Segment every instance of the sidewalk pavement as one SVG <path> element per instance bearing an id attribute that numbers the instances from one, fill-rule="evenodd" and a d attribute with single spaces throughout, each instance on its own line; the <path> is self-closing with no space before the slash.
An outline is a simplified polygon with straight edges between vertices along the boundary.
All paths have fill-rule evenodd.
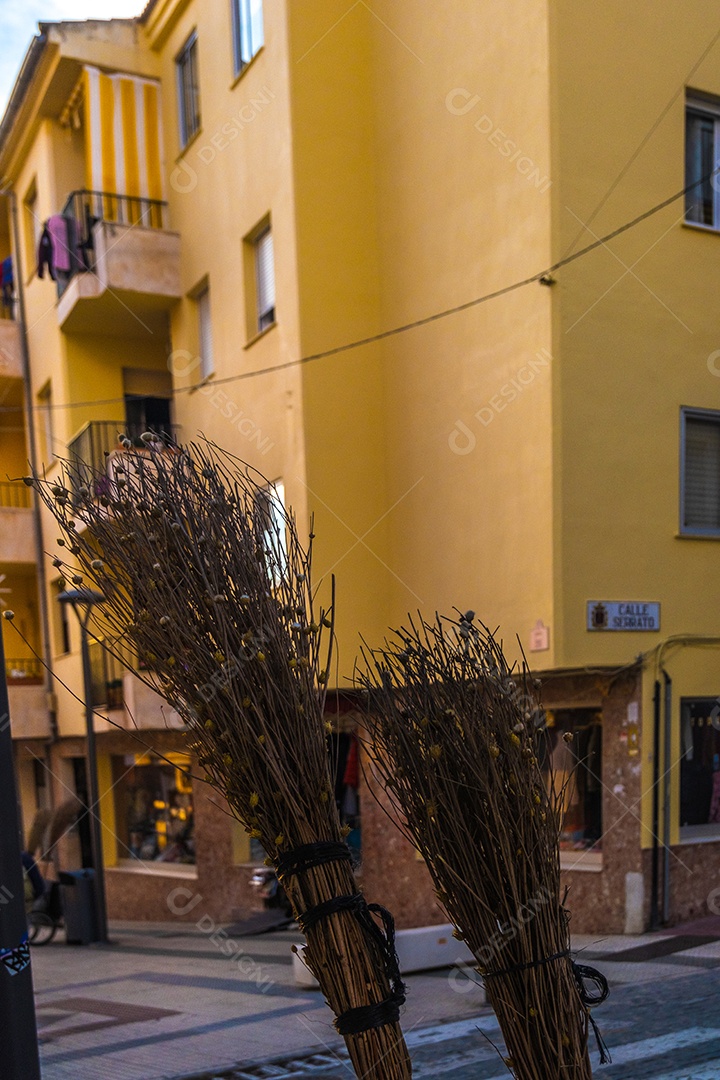
<path id="1" fill-rule="evenodd" d="M 41 1046 L 43 1080 L 176 1080 L 201 1074 L 211 1077 L 237 1066 L 249 1067 L 269 1060 L 312 1058 L 302 1076 L 337 1062 L 334 1052 L 343 1045 L 332 1027 L 332 1017 L 319 992 L 296 987 L 293 979 L 291 946 L 303 941 L 299 932 L 290 930 L 246 938 L 226 938 L 207 917 L 197 925 L 120 923 L 111 925 L 112 946 L 67 946 L 61 939 L 32 953 Z M 720 919 L 658 934 L 630 937 L 575 936 L 573 946 L 583 962 L 597 963 L 612 985 L 647 983 L 698 974 L 698 968 L 720 968 Z M 414 1048 L 472 1029 L 475 1017 L 492 1027 L 493 1017 L 482 1003 L 482 993 L 459 968 L 407 976 L 408 998 L 402 1026 Z M 249 1076 L 301 1075 L 277 1066 L 250 1069 Z"/>

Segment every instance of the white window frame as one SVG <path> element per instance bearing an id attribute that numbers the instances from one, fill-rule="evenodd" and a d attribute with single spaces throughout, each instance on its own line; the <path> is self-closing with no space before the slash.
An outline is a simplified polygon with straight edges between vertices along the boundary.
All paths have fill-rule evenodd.
<path id="1" fill-rule="evenodd" d="M 192 140 L 201 128 L 201 103 L 199 79 L 198 44 L 197 30 L 193 30 L 186 40 L 175 59 L 179 117 L 180 141 L 183 148 Z M 191 87 L 188 96 L 192 98 L 193 112 L 192 117 L 188 116 L 185 81 L 186 71 L 195 76 L 195 86 Z M 189 57 L 194 49 L 194 56 L 190 62 Z"/>
<path id="2" fill-rule="evenodd" d="M 279 478 L 263 487 L 256 495 L 256 511 L 258 522 L 263 532 L 263 541 L 267 555 L 271 562 L 270 573 L 272 585 L 278 585 L 287 571 L 288 554 L 287 549 L 286 518 L 285 486 L 283 480 Z"/>
<path id="3" fill-rule="evenodd" d="M 208 282 L 195 295 L 195 302 L 197 306 L 198 331 L 199 345 L 200 375 L 203 380 L 209 377 L 214 371 L 214 350 L 212 328 L 210 290 Z"/>
<path id="4" fill-rule="evenodd" d="M 713 121 L 714 127 L 714 146 L 713 155 L 714 159 L 713 168 L 720 169 L 720 102 L 689 94 L 686 96 L 685 117 L 685 152 L 687 160 L 688 136 L 688 119 L 689 113 L 701 114 Z M 694 193 L 688 192 L 686 199 L 685 221 L 692 226 L 720 232 L 720 172 L 714 176 L 712 181 L 713 195 L 713 223 L 709 224 L 695 220 L 688 215 L 689 208 L 688 203 L 692 201 Z M 686 165 L 685 182 L 687 186 L 691 182 Z"/>
<path id="5" fill-rule="evenodd" d="M 274 256 L 274 242 L 272 228 L 269 224 L 254 238 L 253 245 L 254 264 L 256 285 L 256 304 L 257 332 L 260 333 L 276 323 L 275 263 Z M 270 244 L 270 275 L 260 275 L 262 248 L 264 244 Z M 269 287 L 266 290 L 263 286 L 264 279 Z"/>
<path id="6" fill-rule="evenodd" d="M 235 74 L 239 75 L 248 65 L 264 45 L 264 16 L 262 0 L 257 0 L 259 8 L 259 19 L 253 20 L 253 0 L 231 0 L 233 39 L 234 67 Z"/>
<path id="7" fill-rule="evenodd" d="M 685 536 L 697 536 L 720 537 L 720 524 L 715 528 L 702 528 L 685 525 L 685 495 L 686 443 L 687 420 L 697 419 L 714 422 L 720 429 L 720 411 L 698 408 L 682 407 L 680 423 L 680 464 L 679 469 L 680 477 L 679 534 Z M 718 480 L 720 484 L 720 474 Z"/>

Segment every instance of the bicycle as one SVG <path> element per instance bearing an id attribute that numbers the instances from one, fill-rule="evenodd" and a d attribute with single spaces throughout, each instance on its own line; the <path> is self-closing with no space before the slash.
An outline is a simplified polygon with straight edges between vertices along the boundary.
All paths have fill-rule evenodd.
<path id="1" fill-rule="evenodd" d="M 51 882 L 48 886 L 46 893 L 32 902 L 29 907 L 28 914 L 28 938 L 31 945 L 38 946 L 46 945 L 51 942 L 62 923 L 62 912 L 60 896 L 60 888 L 58 882 Z"/>

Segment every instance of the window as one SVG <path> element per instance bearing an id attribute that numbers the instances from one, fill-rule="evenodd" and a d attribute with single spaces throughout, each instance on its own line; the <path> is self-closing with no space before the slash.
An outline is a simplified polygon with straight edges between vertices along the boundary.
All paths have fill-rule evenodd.
<path id="1" fill-rule="evenodd" d="M 198 75 L 197 44 L 197 34 L 193 32 L 176 59 L 179 108 L 180 134 L 182 147 L 186 146 L 199 130 L 201 121 L 200 110 L 200 97 Z"/>
<path id="2" fill-rule="evenodd" d="M 49 380 L 37 394 L 39 413 L 39 424 L 41 444 L 41 452 L 43 463 L 48 464 L 55 459 L 54 444 L 53 407 L 51 382 Z"/>
<path id="3" fill-rule="evenodd" d="M 254 240 L 257 311 L 257 328 L 259 333 L 275 322 L 275 287 L 273 241 L 271 229 L 268 227 Z"/>
<path id="4" fill-rule="evenodd" d="M 694 698 L 681 700 L 680 797 L 680 829 L 681 839 L 691 839 L 706 836 L 720 837 L 720 698 Z"/>
<path id="5" fill-rule="evenodd" d="M 234 56 L 236 74 L 240 73 L 261 48 L 264 42 L 262 0 L 232 0 Z"/>
<path id="6" fill-rule="evenodd" d="M 194 823 L 192 784 L 188 774 L 190 767 L 190 756 L 169 751 L 162 759 L 151 753 L 144 755 L 132 754 L 112 759 L 115 814 L 120 856 L 149 862 L 195 864 Z"/>
<path id="7" fill-rule="evenodd" d="M 25 242 L 27 250 L 27 266 L 33 268 L 37 267 L 39 244 L 42 232 L 42 224 L 39 214 L 37 185 L 34 178 L 24 198 L 24 212 Z"/>
<path id="8" fill-rule="evenodd" d="M 682 409 L 681 418 L 681 483 L 680 532 L 692 535 L 720 535 L 720 413 L 711 411 Z"/>
<path id="9" fill-rule="evenodd" d="M 720 104 L 698 98 L 688 98 L 686 108 L 686 186 L 695 185 L 686 195 L 686 221 L 720 229 L 720 174 L 712 175 L 720 163 Z"/>
<path id="10" fill-rule="evenodd" d="M 210 314 L 210 294 L 209 287 L 205 286 L 194 298 L 197 305 L 199 345 L 200 374 L 202 379 L 206 378 L 214 371 L 212 330 Z"/>
<path id="11" fill-rule="evenodd" d="M 546 736 L 541 764 L 549 788 L 551 784 L 559 800 L 562 816 L 560 836 L 560 851 L 601 850 L 602 825 L 602 713 L 596 709 L 576 708 L 548 710 Z M 573 738 L 566 742 L 564 735 L 571 733 Z"/>
<path id="12" fill-rule="evenodd" d="M 284 484 L 280 479 L 258 491 L 256 498 L 256 518 L 258 526 L 262 533 L 263 545 L 267 558 L 269 575 L 274 584 L 278 584 L 285 572 L 287 565 L 287 547 Z"/>
<path id="13" fill-rule="evenodd" d="M 57 654 L 66 654 L 71 651 L 70 630 L 68 617 L 67 604 L 59 602 L 58 598 L 65 588 L 65 583 L 58 579 L 52 584 L 53 604 L 52 609 L 54 617 L 54 631 Z"/>

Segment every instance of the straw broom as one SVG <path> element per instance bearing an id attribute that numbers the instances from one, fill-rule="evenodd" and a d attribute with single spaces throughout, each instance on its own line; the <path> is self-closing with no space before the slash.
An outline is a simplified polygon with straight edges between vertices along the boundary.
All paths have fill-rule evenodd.
<path id="1" fill-rule="evenodd" d="M 443 908 L 476 959 L 505 1040 L 508 1070 L 519 1080 L 589 1080 L 591 1073 L 587 1044 L 589 1022 L 593 1024 L 603 1060 L 609 1060 L 588 1009 L 606 997 L 607 985 L 600 973 L 573 963 L 569 954 L 568 914 L 560 897 L 559 832 L 560 793 L 547 786 L 541 768 L 544 734 L 536 687 L 526 669 L 511 671 L 495 638 L 468 613 L 455 621 L 437 618 L 434 624 L 412 622 L 381 649 L 364 651 L 367 669 L 358 679 L 369 692 L 369 753 L 372 771 L 386 789 L 401 820 L 401 828 L 426 861 Z"/>
<path id="2" fill-rule="evenodd" d="M 139 450 L 122 438 L 122 450 L 109 456 L 106 471 L 95 471 L 85 462 L 65 463 L 59 482 L 28 478 L 62 528 L 58 543 L 77 565 L 58 557 L 54 562 L 73 586 L 99 588 L 107 599 L 101 608 L 106 630 L 116 639 L 112 650 L 143 681 L 161 694 L 186 722 L 200 765 L 252 838 L 259 840 L 281 879 L 307 941 L 305 957 L 336 1017 L 357 1075 L 373 1080 L 404 1080 L 412 1074 L 398 1019 L 404 995 L 398 972 L 390 916 L 365 904 L 356 885 L 335 802 L 323 708 L 333 639 L 333 609 L 316 611 L 311 578 L 311 549 L 303 549 L 292 514 L 286 513 L 265 478 L 211 444 L 162 448 L 158 437 L 146 432 Z M 383 930 L 372 912 L 384 919 Z"/>

